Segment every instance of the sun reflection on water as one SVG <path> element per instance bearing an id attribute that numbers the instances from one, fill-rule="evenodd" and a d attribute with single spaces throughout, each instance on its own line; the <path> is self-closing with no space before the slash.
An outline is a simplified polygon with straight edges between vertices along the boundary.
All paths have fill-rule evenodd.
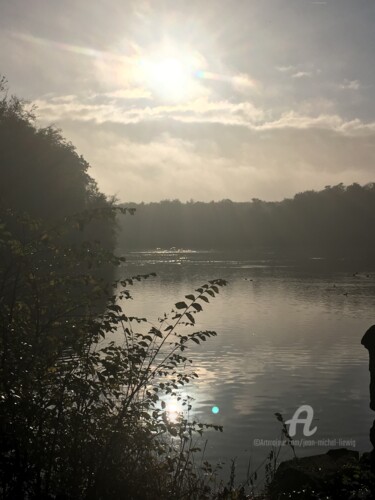
<path id="1" fill-rule="evenodd" d="M 181 401 L 176 398 L 172 398 L 168 401 L 166 401 L 166 411 L 168 420 L 172 423 L 176 423 L 179 421 L 183 414 L 183 407 Z"/>

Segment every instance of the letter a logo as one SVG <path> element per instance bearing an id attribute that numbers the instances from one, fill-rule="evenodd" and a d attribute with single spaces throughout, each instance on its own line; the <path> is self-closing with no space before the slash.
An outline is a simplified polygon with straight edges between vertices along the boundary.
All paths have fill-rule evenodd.
<path id="1" fill-rule="evenodd" d="M 291 419 L 285 422 L 285 424 L 289 425 L 289 435 L 293 438 L 296 434 L 296 430 L 297 424 L 303 424 L 303 435 L 308 437 L 313 435 L 317 431 L 317 427 L 310 429 L 312 422 L 314 414 L 313 408 L 308 405 L 301 405 L 296 411 Z M 306 411 L 306 417 L 301 419 L 300 414 Z"/>

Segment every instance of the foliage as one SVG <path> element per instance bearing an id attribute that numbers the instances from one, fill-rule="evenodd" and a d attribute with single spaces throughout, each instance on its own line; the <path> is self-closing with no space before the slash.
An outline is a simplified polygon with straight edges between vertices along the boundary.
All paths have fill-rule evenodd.
<path id="1" fill-rule="evenodd" d="M 7 81 L 3 77 L 0 81 L 0 208 L 3 212 L 3 220 L 6 216 L 5 210 L 9 208 L 21 213 L 26 213 L 33 218 L 42 219 L 52 225 L 66 217 L 85 212 L 93 214 L 97 210 L 102 210 L 102 216 L 87 219 L 85 238 L 93 241 L 100 239 L 101 245 L 109 251 L 113 251 L 115 244 L 115 225 L 114 212 L 109 210 L 114 204 L 114 200 L 106 198 L 98 189 L 96 182 L 88 175 L 89 164 L 83 157 L 78 155 L 73 145 L 63 137 L 60 131 L 53 127 L 38 127 L 32 108 L 25 102 L 14 96 L 8 96 Z M 77 243 L 83 240 L 79 232 L 66 232 L 65 236 L 71 240 L 75 238 Z M 107 209 L 105 218 L 103 209 Z"/>
<path id="2" fill-rule="evenodd" d="M 281 413 L 277 412 L 276 411 L 275 415 L 277 419 L 282 425 L 282 438 L 285 438 L 286 442 L 286 443 L 290 448 L 292 450 L 293 456 L 296 460 L 297 456 L 295 450 L 295 446 L 294 446 L 292 437 L 290 435 L 285 421 L 284 418 Z"/>
<path id="3" fill-rule="evenodd" d="M 192 342 L 199 343 L 215 335 L 212 331 L 181 332 L 181 327 L 191 330 L 202 307 L 217 295 L 226 282 L 222 280 L 210 281 L 178 303 L 155 324 L 127 314 L 124 304 L 131 298 L 130 289 L 137 281 L 151 278 L 154 273 L 117 280 L 112 289 L 92 271 L 107 261 L 122 266 L 123 260 L 87 240 L 78 245 L 69 243 L 64 234 L 88 222 L 91 216 L 68 217 L 48 230 L 41 221 L 8 210 L 4 222 L 0 222 L 0 386 L 1 464 L 0 490 L 3 499 L 23 498 L 98 499 L 207 498 L 210 490 L 208 479 L 215 473 L 207 463 L 200 463 L 202 478 L 194 461 L 197 450 L 196 439 L 209 426 L 186 418 L 191 406 L 189 399 L 181 395 L 181 389 L 197 377 L 185 352 Z M 185 411 L 176 422 L 169 418 L 166 403 L 167 398 L 178 398 Z"/>
<path id="4" fill-rule="evenodd" d="M 364 186 L 358 184 L 329 186 L 319 192 L 308 191 L 294 195 L 294 199 L 286 199 L 280 202 L 268 202 L 254 199 L 250 202 L 232 202 L 228 200 L 207 203 L 199 202 L 182 203 L 177 200 L 167 200 L 159 203 L 137 204 L 128 205 L 137 208 L 137 220 L 125 219 L 121 222 L 120 244 L 122 249 L 135 249 L 168 248 L 172 247 L 202 249 L 241 250 L 252 251 L 263 259 L 266 252 L 295 257 L 304 256 L 346 256 L 356 254 L 372 257 L 375 250 L 375 236 L 371 229 L 375 224 L 375 184 L 371 183 Z"/>
<path id="5" fill-rule="evenodd" d="M 134 208 L 120 207 L 100 193 L 95 182 L 88 174 L 89 165 L 55 127 L 37 127 L 32 109 L 22 100 L 9 95 L 4 77 L 0 82 L 0 492 L 3 499 L 26 498 L 31 499 L 184 498 L 204 498 L 211 492 L 209 483 L 216 471 L 206 462 L 196 463 L 197 441 L 207 427 L 221 428 L 190 420 L 191 401 L 180 390 L 197 376 L 185 352 L 191 343 L 200 343 L 215 335 L 213 331 L 193 331 L 196 316 L 226 283 L 222 280 L 213 280 L 175 304 L 173 310 L 156 324 L 127 314 L 124 305 L 131 297 L 130 288 L 139 281 L 152 278 L 153 274 L 121 278 L 111 285 L 108 276 L 115 266 L 122 266 L 125 259 L 114 256 L 116 214 L 134 214 Z M 184 410 L 176 421 L 168 417 L 167 398 L 177 398 Z M 180 332 L 181 326 L 189 331 L 184 335 Z"/>

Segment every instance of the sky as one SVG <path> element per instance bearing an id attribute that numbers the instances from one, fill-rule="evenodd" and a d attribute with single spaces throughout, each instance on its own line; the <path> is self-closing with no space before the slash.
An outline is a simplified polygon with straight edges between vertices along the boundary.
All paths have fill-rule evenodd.
<path id="1" fill-rule="evenodd" d="M 57 126 L 91 165 L 90 173 L 102 191 L 123 201 L 145 202 L 172 199 L 209 201 L 227 199 L 246 201 L 253 199 L 280 200 L 306 190 L 319 190 L 328 185 L 375 182 L 375 0 L 136 0 L 0 0 L 0 73 L 7 78 L 10 92 L 29 101 L 36 109 L 39 124 Z"/>

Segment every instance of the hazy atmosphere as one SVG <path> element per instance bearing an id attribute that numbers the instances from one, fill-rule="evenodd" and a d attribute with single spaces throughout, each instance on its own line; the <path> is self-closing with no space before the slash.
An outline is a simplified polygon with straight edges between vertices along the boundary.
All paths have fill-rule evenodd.
<path id="1" fill-rule="evenodd" d="M 375 66 L 375 0 L 0 0 L 0 499 L 6 500 L 375 500 Z"/>
<path id="2" fill-rule="evenodd" d="M 375 152 L 375 103 L 372 97 L 375 81 L 375 68 L 373 64 L 375 4 L 372 0 L 338 0 L 316 1 L 303 0 L 201 1 L 137 1 L 111 0 L 91 2 L 83 1 L 12 0 L 0 2 L 1 72 L 7 77 L 11 91 L 35 104 L 40 123 L 61 127 L 65 136 L 92 165 L 90 172 L 104 193 L 115 194 L 122 201 L 156 201 L 169 198 L 209 201 L 229 198 L 235 201 L 245 201 L 255 197 L 267 200 L 280 200 L 302 190 L 321 189 L 326 185 L 373 181 Z"/>

